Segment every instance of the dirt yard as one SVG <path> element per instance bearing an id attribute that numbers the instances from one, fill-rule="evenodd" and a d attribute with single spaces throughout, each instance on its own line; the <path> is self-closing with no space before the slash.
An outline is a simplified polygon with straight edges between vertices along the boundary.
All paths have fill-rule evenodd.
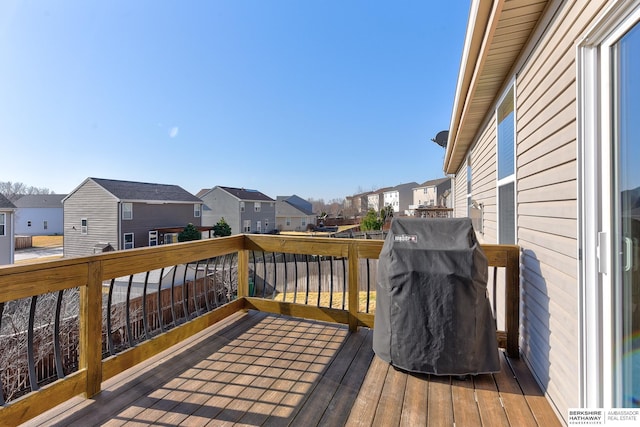
<path id="1" fill-rule="evenodd" d="M 39 247 L 56 247 L 63 246 L 63 236 L 32 236 L 32 247 L 36 248 Z"/>

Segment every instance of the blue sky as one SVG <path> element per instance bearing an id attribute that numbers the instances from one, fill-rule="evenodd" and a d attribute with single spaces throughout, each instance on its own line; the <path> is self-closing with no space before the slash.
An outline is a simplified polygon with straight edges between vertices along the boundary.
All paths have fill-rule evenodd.
<path id="1" fill-rule="evenodd" d="M 176 184 L 195 194 L 198 190 L 218 185 L 255 188 L 270 196 L 289 195 L 329 200 L 376 188 L 441 177 L 444 150 L 429 140 L 440 131 L 448 129 L 470 2 L 394 1 L 152 1 L 64 2 L 3 0 L 0 4 L 0 137 L 2 149 L 0 179 L 68 193 L 88 177 Z"/>

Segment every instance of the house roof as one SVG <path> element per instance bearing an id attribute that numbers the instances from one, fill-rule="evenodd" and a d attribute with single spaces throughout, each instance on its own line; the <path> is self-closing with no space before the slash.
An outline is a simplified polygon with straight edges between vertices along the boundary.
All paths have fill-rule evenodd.
<path id="1" fill-rule="evenodd" d="M 301 213 L 305 215 L 314 215 L 311 207 L 310 209 L 311 204 L 305 200 L 295 195 L 290 196 L 277 196 L 277 203 L 285 203 L 291 207 L 297 210 Z"/>
<path id="2" fill-rule="evenodd" d="M 275 200 L 257 190 L 231 187 L 217 186 L 221 189 L 236 197 L 241 200 L 258 201 L 275 201 Z"/>
<path id="3" fill-rule="evenodd" d="M 451 179 L 452 178 L 438 178 L 440 179 L 435 179 L 426 181 L 415 188 L 418 188 L 436 186 L 437 186 Z"/>
<path id="4" fill-rule="evenodd" d="M 66 196 L 66 194 L 41 194 L 39 195 L 27 195 L 23 196 L 14 203 L 17 208 L 63 208 L 62 201 Z"/>
<path id="5" fill-rule="evenodd" d="M 11 201 L 4 196 L 5 195 L 0 194 L 0 209 L 15 209 L 16 207 Z"/>
<path id="6" fill-rule="evenodd" d="M 137 182 L 95 178 L 89 178 L 86 180 L 92 180 L 121 201 L 150 201 L 173 202 L 196 203 L 203 202 L 197 197 L 176 185 Z"/>
<path id="7" fill-rule="evenodd" d="M 462 163 L 488 113 L 498 98 L 513 72 L 513 68 L 535 30 L 550 0 L 523 1 L 519 0 L 473 0 L 471 6 L 450 125 L 444 165 L 444 173 L 455 173 Z"/>

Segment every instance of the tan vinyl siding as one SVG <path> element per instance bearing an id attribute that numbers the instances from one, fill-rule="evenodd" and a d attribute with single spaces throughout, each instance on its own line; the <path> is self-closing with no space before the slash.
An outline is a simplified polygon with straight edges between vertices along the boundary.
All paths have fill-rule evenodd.
<path id="1" fill-rule="evenodd" d="M 518 242 L 522 249 L 522 352 L 561 416 L 566 417 L 567 408 L 579 406 L 579 303 L 577 245 L 578 230 L 576 116 L 576 44 L 581 35 L 601 6 L 601 2 L 579 2 L 564 4 L 517 76 L 516 91 Z"/>
<path id="2" fill-rule="evenodd" d="M 64 202 L 64 257 L 71 257 L 92 255 L 94 251 L 94 246 L 99 243 L 110 243 L 114 249 L 118 249 L 118 204 L 116 199 L 100 186 L 88 179 L 84 184 L 77 188 Z M 81 218 L 87 218 L 88 224 L 88 235 L 81 235 Z"/>

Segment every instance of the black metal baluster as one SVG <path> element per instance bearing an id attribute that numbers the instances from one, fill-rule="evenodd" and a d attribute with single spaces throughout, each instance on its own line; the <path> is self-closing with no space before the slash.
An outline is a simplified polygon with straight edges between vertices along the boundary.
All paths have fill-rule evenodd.
<path id="1" fill-rule="evenodd" d="M 204 298 L 205 302 L 206 310 L 207 312 L 211 311 L 211 308 L 208 295 L 209 293 L 208 285 L 209 283 L 209 275 L 208 275 L 211 258 L 208 258 L 205 265 L 203 281 Z"/>
<path id="2" fill-rule="evenodd" d="M 162 308 L 162 283 L 164 275 L 164 267 L 162 267 L 160 271 L 160 276 L 157 289 L 157 303 L 158 321 L 160 332 L 163 333 L 164 331 L 164 326 Z"/>
<path id="3" fill-rule="evenodd" d="M 346 260 L 343 256 L 342 261 L 343 278 L 342 285 L 343 283 L 342 302 L 342 310 L 345 310 L 346 297 L 347 287 L 347 273 Z"/>
<path id="4" fill-rule="evenodd" d="M 277 282 L 277 270 L 276 257 L 276 253 L 272 251 L 272 259 L 274 275 L 273 276 L 273 291 L 271 299 L 275 299 L 276 294 Z"/>
<path id="5" fill-rule="evenodd" d="M 188 294 L 187 275 L 189 264 L 188 262 L 186 265 L 185 263 L 185 268 L 183 277 L 182 292 L 182 301 L 185 321 L 188 321 L 190 318 L 190 313 L 188 307 Z"/>
<path id="6" fill-rule="evenodd" d="M 332 255 L 329 260 L 330 262 L 330 284 L 329 307 L 333 307 L 333 301 L 334 281 L 334 276 L 333 278 L 334 271 L 333 264 L 335 259 Z"/>
<path id="7" fill-rule="evenodd" d="M 126 325 L 127 333 L 128 337 L 129 347 L 133 347 L 134 343 L 133 338 L 133 334 L 131 326 L 130 309 L 130 296 L 133 279 L 133 275 L 130 275 L 128 285 L 126 299 Z"/>
<path id="8" fill-rule="evenodd" d="M 110 355 L 115 355 L 115 349 L 113 340 L 112 335 L 112 314 L 111 314 L 113 299 L 113 291 L 115 282 L 115 278 L 111 279 L 108 296 L 107 309 L 107 326 L 106 324 L 107 329 L 106 334 L 107 338 L 108 350 Z"/>
<path id="9" fill-rule="evenodd" d="M 228 258 L 227 254 L 224 254 L 222 260 L 222 267 L 221 272 L 222 286 L 225 292 L 223 303 L 223 304 L 229 302 L 229 290 L 227 286 L 225 286 L 225 273 L 227 258 Z"/>
<path id="10" fill-rule="evenodd" d="M 257 267 L 256 260 L 255 251 L 251 251 L 253 262 L 253 274 L 252 272 L 253 280 L 253 291 L 252 293 L 250 289 L 250 297 L 254 297 L 256 293 L 256 287 L 257 283 L 256 280 L 257 276 L 256 275 Z"/>
<path id="11" fill-rule="evenodd" d="M 317 303 L 317 307 L 320 307 L 321 299 L 321 285 L 322 279 L 321 281 L 322 276 L 321 269 L 321 257 L 322 256 L 318 255 L 316 256 L 318 268 L 318 276 L 317 274 L 318 280 L 318 292 Z"/>
<path id="12" fill-rule="evenodd" d="M 219 299 L 217 283 L 217 266 L 219 258 L 220 257 L 215 257 L 214 262 L 213 277 L 214 297 L 214 301 L 216 309 L 220 304 L 219 303 Z"/>
<path id="13" fill-rule="evenodd" d="M 199 269 L 200 261 L 199 259 L 196 263 L 194 276 L 193 287 L 193 297 L 194 301 L 195 313 L 196 317 L 201 315 L 201 312 L 199 308 L 198 298 L 197 287 L 197 278 L 198 273 Z"/>
<path id="14" fill-rule="evenodd" d="M 309 254 L 305 254 L 306 273 L 306 282 L 305 301 L 305 305 L 308 304 L 309 291 L 310 283 L 309 258 Z"/>
<path id="15" fill-rule="evenodd" d="M 54 322 L 54 355 L 56 370 L 57 377 L 60 379 L 64 377 L 64 373 L 62 359 L 62 352 L 60 340 L 60 326 L 61 312 L 62 302 L 64 290 L 58 291 L 56 306 L 56 310 Z"/>
<path id="16" fill-rule="evenodd" d="M 31 296 L 31 303 L 29 316 L 28 337 L 28 365 L 30 385 L 33 392 L 39 389 L 36 373 L 35 366 L 34 338 L 35 318 L 35 313 L 37 304 L 37 300 L 38 296 Z"/>
<path id="17" fill-rule="evenodd" d="M 370 299 L 370 259 L 368 258 L 366 259 L 367 275 L 367 283 L 366 304 L 366 313 L 369 313 Z M 358 297 L 359 295 L 359 288 L 358 290 Z"/>
<path id="18" fill-rule="evenodd" d="M 173 270 L 171 286 L 170 303 L 171 307 L 172 321 L 173 327 L 176 327 L 178 325 L 178 321 L 175 308 L 175 280 L 177 272 L 177 265 L 173 265 Z"/>
<path id="19" fill-rule="evenodd" d="M 283 296 L 283 302 L 286 302 L 286 298 L 288 279 L 288 274 L 287 257 L 288 253 L 284 253 L 283 255 L 284 259 L 284 277 Z"/>
<path id="20" fill-rule="evenodd" d="M 266 298 L 266 291 L 267 277 L 266 260 L 266 256 L 264 251 L 262 251 L 262 255 L 263 275 L 263 287 L 262 298 Z"/>
<path id="21" fill-rule="evenodd" d="M 150 272 L 147 270 L 145 277 L 143 288 L 142 312 L 143 319 L 144 339 L 147 340 L 150 338 L 149 326 L 147 316 L 147 290 L 148 280 Z"/>
<path id="22" fill-rule="evenodd" d="M 230 301 L 237 298 L 237 287 L 236 290 L 235 297 L 234 299 L 233 291 L 233 282 L 234 284 L 233 275 L 233 267 L 234 263 L 235 253 L 230 254 L 229 271 L 229 294 L 230 292 L 229 301 Z"/>
<path id="23" fill-rule="evenodd" d="M 297 258 L 297 254 L 293 254 L 294 258 L 294 269 L 295 277 L 294 288 L 294 292 L 293 303 L 296 303 L 297 299 L 298 283 L 298 269 Z"/>

